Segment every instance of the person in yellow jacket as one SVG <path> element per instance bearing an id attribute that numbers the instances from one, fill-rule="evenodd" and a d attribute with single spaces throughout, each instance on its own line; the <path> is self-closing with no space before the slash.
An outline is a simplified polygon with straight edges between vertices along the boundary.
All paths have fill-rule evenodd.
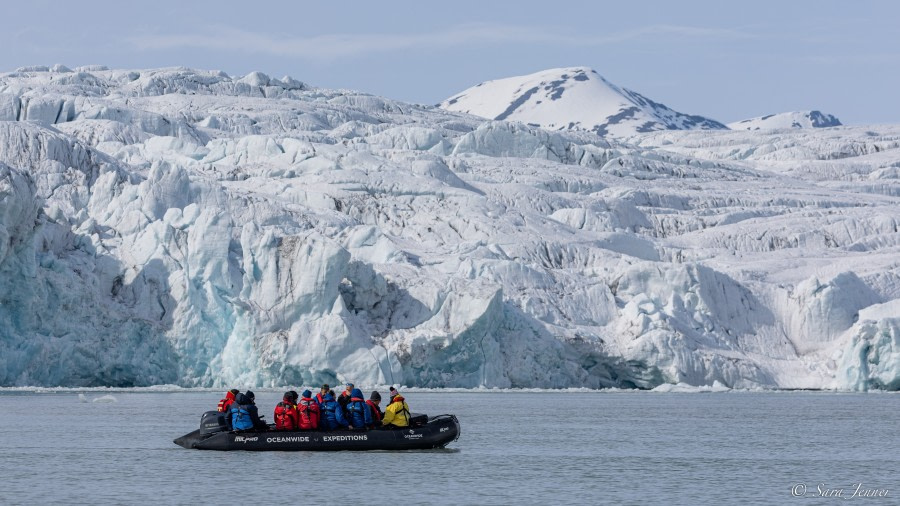
<path id="1" fill-rule="evenodd" d="M 403 396 L 398 393 L 393 387 L 391 390 L 390 404 L 386 407 L 382 421 L 382 426 L 389 427 L 408 427 L 410 416 L 409 408 Z"/>

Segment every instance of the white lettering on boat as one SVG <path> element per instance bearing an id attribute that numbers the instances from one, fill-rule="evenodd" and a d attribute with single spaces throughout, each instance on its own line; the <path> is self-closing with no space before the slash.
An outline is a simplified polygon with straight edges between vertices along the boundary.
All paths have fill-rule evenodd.
<path id="1" fill-rule="evenodd" d="M 360 435 L 342 435 L 324 436 L 323 439 L 324 442 L 337 441 L 363 441 L 367 440 L 367 435 L 362 434 Z"/>
<path id="2" fill-rule="evenodd" d="M 419 439 L 423 437 L 423 435 L 421 434 L 417 434 L 413 433 L 415 434 L 405 434 L 404 437 L 408 439 Z"/>
<path id="3" fill-rule="evenodd" d="M 254 442 L 259 440 L 259 437 L 253 437 L 235 436 L 234 442 L 240 442 L 244 443 L 249 442 Z"/>
<path id="4" fill-rule="evenodd" d="M 267 443 L 280 443 L 303 442 L 309 442 L 310 440 L 308 436 L 279 436 L 277 437 L 267 437 L 266 440 Z"/>

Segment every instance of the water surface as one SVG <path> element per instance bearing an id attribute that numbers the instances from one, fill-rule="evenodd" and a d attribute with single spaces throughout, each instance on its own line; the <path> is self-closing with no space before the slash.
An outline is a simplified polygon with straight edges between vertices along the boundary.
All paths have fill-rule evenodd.
<path id="1" fill-rule="evenodd" d="M 864 488 L 888 490 L 887 498 L 853 497 L 863 504 L 900 504 L 900 394 L 768 393 L 528 392 L 407 392 L 412 410 L 431 414 L 456 413 L 462 425 L 461 437 L 446 450 L 405 452 L 267 453 L 190 451 L 174 445 L 171 440 L 198 427 L 200 412 L 214 408 L 220 395 L 208 392 L 112 392 L 117 403 L 80 402 L 77 392 L 38 393 L 0 391 L 0 421 L 7 429 L 0 434 L 0 501 L 4 504 L 200 504 L 250 502 L 270 504 L 292 494 L 297 504 L 371 503 L 412 504 L 834 504 L 835 498 L 815 498 L 822 487 L 849 498 L 859 482 Z M 270 420 L 280 392 L 257 392 L 258 404 Z M 807 486 L 804 499 L 791 497 L 801 491 L 800 484 Z M 86 392 L 89 402 L 104 393 Z"/>

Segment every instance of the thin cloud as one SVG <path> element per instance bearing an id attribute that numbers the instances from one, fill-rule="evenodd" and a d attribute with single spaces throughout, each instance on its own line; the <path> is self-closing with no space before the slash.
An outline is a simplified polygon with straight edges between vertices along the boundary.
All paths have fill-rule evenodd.
<path id="1" fill-rule="evenodd" d="M 860 53 L 856 54 L 827 54 L 813 55 L 799 58 L 799 61 L 816 65 L 829 66 L 836 66 L 847 67 L 861 64 L 872 65 L 887 65 L 900 63 L 900 53 Z"/>
<path id="2" fill-rule="evenodd" d="M 752 39 L 758 35 L 737 30 L 673 25 L 653 25 L 630 30 L 590 36 L 573 35 L 560 31 L 523 26 L 476 23 L 454 26 L 444 30 L 426 33 L 398 34 L 373 33 L 365 34 L 330 34 L 305 37 L 288 37 L 246 31 L 227 26 L 213 27 L 206 33 L 176 34 L 148 34 L 130 37 L 128 41 L 140 50 L 161 50 L 187 48 L 195 48 L 219 51 L 237 51 L 295 57 L 314 60 L 330 60 L 345 57 L 419 48 L 452 48 L 478 44 L 537 43 L 578 46 L 597 46 L 612 45 L 635 40 L 679 37 L 683 38 Z"/>

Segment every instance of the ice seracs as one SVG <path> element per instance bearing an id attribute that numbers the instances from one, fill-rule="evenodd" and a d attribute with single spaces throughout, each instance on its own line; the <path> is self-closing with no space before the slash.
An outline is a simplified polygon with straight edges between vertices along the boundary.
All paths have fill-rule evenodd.
<path id="1" fill-rule="evenodd" d="M 528 75 L 483 82 L 445 100 L 439 106 L 443 109 L 477 115 L 488 119 L 518 121 L 551 130 L 564 130 L 579 129 L 593 132 L 600 136 L 623 137 L 637 133 L 670 129 L 726 129 L 725 125 L 704 117 L 679 113 L 638 93 L 614 85 L 590 68 L 572 67 L 547 70 Z"/>
<path id="2" fill-rule="evenodd" d="M 24 68 L 0 77 L 0 385 L 304 385 L 351 380 L 358 384 L 402 384 L 433 387 L 658 387 L 669 384 L 721 388 L 900 389 L 898 314 L 900 291 L 898 200 L 900 196 L 900 126 L 745 131 L 668 129 L 664 120 L 641 134 L 633 123 L 586 122 L 571 130 L 554 116 L 548 130 L 513 120 L 518 106 L 501 121 L 394 101 L 357 92 L 315 88 L 293 79 L 186 69 L 112 70 L 99 67 Z M 564 83 L 540 85 L 521 106 L 538 96 L 579 97 L 581 84 L 619 92 L 586 69 L 566 69 Z M 599 135 L 598 125 L 628 134 L 627 143 Z"/>

